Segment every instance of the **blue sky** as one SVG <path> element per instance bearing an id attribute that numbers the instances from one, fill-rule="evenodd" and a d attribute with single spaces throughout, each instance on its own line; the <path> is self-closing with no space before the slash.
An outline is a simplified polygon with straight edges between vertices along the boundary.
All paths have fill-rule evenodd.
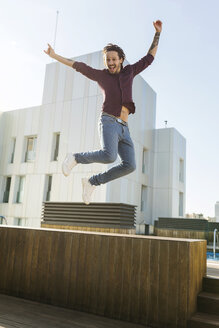
<path id="1" fill-rule="evenodd" d="M 0 61 L 0 111 L 4 111 L 40 105 L 42 100 L 45 66 L 51 59 L 42 52 L 47 46 L 47 42 L 53 44 L 56 18 L 56 11 L 59 10 L 59 18 L 56 45 L 56 52 L 65 57 L 72 57 L 95 51 L 100 50 L 109 42 L 119 44 L 125 52 L 128 61 L 132 63 L 144 56 L 151 44 L 154 34 L 153 20 L 161 19 L 163 23 L 163 29 L 157 54 L 154 62 L 151 67 L 141 74 L 157 94 L 157 128 L 164 128 L 164 121 L 168 120 L 168 127 L 174 127 L 187 139 L 187 165 L 186 212 L 203 213 L 207 216 L 214 216 L 214 203 L 219 200 L 219 128 L 219 103 L 218 99 L 219 87 L 218 77 L 219 69 L 219 59 L 218 24 L 219 0 L 202 1 L 192 0 L 122 0 L 118 1 L 86 0 L 77 1 L 73 0 L 18 0 L 0 0 L 0 40 L 1 44 Z"/>

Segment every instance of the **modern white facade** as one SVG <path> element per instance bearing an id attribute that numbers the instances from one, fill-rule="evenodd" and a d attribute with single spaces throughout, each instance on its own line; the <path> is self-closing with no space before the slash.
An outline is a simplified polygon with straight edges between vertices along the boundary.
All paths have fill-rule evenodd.
<path id="1" fill-rule="evenodd" d="M 176 129 L 173 128 L 155 129 L 155 160 L 154 165 L 155 171 L 154 178 L 153 217 L 157 217 L 161 216 L 166 217 L 181 217 L 185 216 L 185 190 L 186 172 L 185 168 L 186 162 L 186 141 Z"/>
<path id="2" fill-rule="evenodd" d="M 216 222 L 219 222 L 219 201 L 217 201 L 215 205 L 215 214 Z"/>
<path id="3" fill-rule="evenodd" d="M 39 227 L 42 205 L 44 200 L 82 202 L 81 178 L 102 172 L 119 162 L 119 157 L 114 164 L 102 164 L 96 163 L 85 165 L 77 165 L 67 179 L 61 172 L 61 164 L 67 152 L 79 152 L 99 149 L 100 145 L 97 126 L 102 104 L 102 94 L 97 84 L 69 67 L 54 61 L 46 66 L 46 70 L 42 105 L 34 107 L 0 113 L 0 192 L 0 214 L 6 217 L 9 224 L 18 224 Z M 152 225 L 155 219 L 160 216 L 176 217 L 185 215 L 185 182 L 186 146 L 185 139 L 173 128 L 155 129 L 156 111 L 156 93 L 139 74 L 134 80 L 133 89 L 133 96 L 136 107 L 136 113 L 129 115 L 129 128 L 135 147 L 137 170 L 126 176 L 97 187 L 93 195 L 93 202 L 113 202 L 137 205 L 137 228 L 145 224 Z M 102 52 L 97 52 L 74 58 L 74 60 L 82 61 L 95 68 L 103 68 Z"/>

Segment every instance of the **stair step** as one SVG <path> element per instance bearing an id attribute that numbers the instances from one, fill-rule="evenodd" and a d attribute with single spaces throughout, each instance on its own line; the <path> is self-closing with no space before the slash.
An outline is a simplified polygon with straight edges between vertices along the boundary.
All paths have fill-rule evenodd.
<path id="1" fill-rule="evenodd" d="M 218 315 L 219 313 L 219 294 L 205 292 L 201 292 L 198 296 L 197 301 L 198 311 L 201 312 Z"/>
<path id="2" fill-rule="evenodd" d="M 192 316 L 192 317 L 188 322 L 187 327 L 190 328 L 212 328 L 219 327 L 219 315 L 215 315 L 203 313 L 199 313 L 199 312 Z"/>
<path id="3" fill-rule="evenodd" d="M 211 293 L 214 293 L 219 294 L 219 278 L 208 277 L 204 277 L 203 280 L 203 291 Z"/>

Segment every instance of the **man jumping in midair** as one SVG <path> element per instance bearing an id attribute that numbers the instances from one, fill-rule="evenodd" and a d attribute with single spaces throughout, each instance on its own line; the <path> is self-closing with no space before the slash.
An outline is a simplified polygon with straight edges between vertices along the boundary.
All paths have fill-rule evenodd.
<path id="1" fill-rule="evenodd" d="M 130 134 L 128 126 L 128 115 L 135 112 L 135 106 L 132 97 L 132 88 L 133 78 L 149 66 L 153 61 L 157 51 L 160 34 L 162 30 L 162 22 L 158 20 L 153 22 L 156 32 L 151 46 L 148 52 L 144 57 L 134 64 L 123 67 L 125 55 L 122 49 L 118 46 L 113 44 L 109 44 L 103 48 L 104 59 L 104 63 L 107 68 L 102 70 L 92 68 L 84 63 L 65 58 L 56 54 L 50 44 L 48 44 L 48 49 L 43 51 L 51 57 L 64 64 L 70 66 L 90 79 L 97 82 L 103 92 L 104 101 L 99 121 L 99 133 L 102 150 L 93 151 L 78 153 L 68 153 L 62 165 L 63 175 L 68 176 L 73 168 L 78 164 L 103 163 L 111 163 L 115 161 L 118 153 L 121 159 L 121 163 L 100 174 L 94 175 L 89 178 L 82 178 L 82 182 L 83 190 L 82 197 L 85 204 L 90 204 L 91 196 L 96 186 L 103 184 L 133 172 L 136 168 L 134 146 Z"/>

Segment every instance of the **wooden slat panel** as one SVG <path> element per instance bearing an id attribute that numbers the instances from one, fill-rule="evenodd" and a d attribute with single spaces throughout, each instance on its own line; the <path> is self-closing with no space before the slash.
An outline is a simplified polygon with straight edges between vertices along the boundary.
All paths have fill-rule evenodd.
<path id="1" fill-rule="evenodd" d="M 200 241 L 151 237 L 147 236 L 98 233 L 73 231 L 0 227 L 1 263 L 6 264 L 0 266 L 0 290 L 5 293 L 15 294 L 39 301 L 90 312 L 110 317 L 158 327 L 186 327 L 186 321 L 196 308 L 197 294 L 200 290 L 203 276 L 206 270 L 206 241 Z"/>
<path id="2" fill-rule="evenodd" d="M 49 286 L 48 286 L 52 300 L 54 305 L 59 305 L 57 304 L 63 305 L 63 280 L 64 258 L 64 239 L 65 233 L 61 234 L 57 233 L 59 232 L 54 232 L 54 238 L 52 241 L 52 246 L 53 244 L 50 260 L 50 267 Z M 60 300 L 59 302 L 59 298 L 60 296 Z"/>
<path id="3" fill-rule="evenodd" d="M 86 244 L 85 258 L 86 268 L 86 275 L 85 275 L 83 280 L 84 288 L 83 307 L 84 311 L 89 311 L 89 310 L 91 303 L 93 307 L 93 303 L 91 300 L 92 296 L 93 280 L 92 274 L 94 271 L 93 266 L 95 262 L 97 259 L 94 258 L 94 247 L 95 241 L 94 243 L 95 236 L 91 235 L 92 236 L 88 236 L 89 240 Z M 94 312 L 97 311 L 95 307 L 90 311 Z"/>
<path id="4" fill-rule="evenodd" d="M 48 224 L 62 224 L 60 225 L 66 224 L 71 225 L 69 224 L 74 224 L 80 226 L 80 225 L 83 226 L 87 227 L 91 226 L 96 226 L 100 228 L 108 227 L 119 228 L 133 228 L 132 222 L 125 219 L 124 218 L 123 222 L 118 221 L 106 220 L 107 219 L 97 221 L 95 216 L 94 220 L 86 219 L 84 220 L 83 218 L 79 219 L 70 219 L 72 218 L 66 219 L 57 218 L 52 217 L 51 219 L 47 219 L 43 222 L 45 222 Z"/>
<path id="5" fill-rule="evenodd" d="M 72 249 L 70 263 L 70 279 L 69 284 L 68 303 L 72 308 L 76 309 L 77 298 L 76 289 L 77 285 L 78 265 L 79 259 L 80 261 L 78 254 L 79 256 L 79 240 L 80 234 L 76 233 L 77 234 L 72 235 Z"/>
<path id="6" fill-rule="evenodd" d="M 42 223 L 41 226 L 42 228 L 57 229 L 67 229 L 72 230 L 91 231 L 96 231 L 100 228 L 97 226 L 98 227 L 92 226 L 93 227 L 87 226 L 83 226 L 80 224 L 79 226 L 73 225 L 62 224 L 62 225 Z M 118 229 L 107 227 L 109 228 L 103 227 L 101 227 L 101 232 L 117 233 L 130 234 L 136 234 L 136 230 L 135 228 L 131 229 L 127 228 L 128 229 Z"/>
<path id="7" fill-rule="evenodd" d="M 57 259 L 60 265 L 60 281 L 62 281 L 62 283 L 60 286 L 59 296 L 61 301 L 61 305 L 65 306 L 69 303 L 67 303 L 68 295 L 68 289 L 70 278 L 70 272 L 71 264 L 70 262 L 72 250 L 72 236 L 68 233 L 64 233 L 62 238 L 60 239 L 59 248 L 59 256 Z"/>
<path id="8" fill-rule="evenodd" d="M 149 297 L 148 324 L 153 326 L 155 322 L 158 322 L 158 292 L 159 284 L 158 285 L 159 277 L 159 258 L 160 244 L 157 240 L 152 240 L 151 242 L 150 263 L 150 286 Z"/>
<path id="9" fill-rule="evenodd" d="M 179 242 L 177 242 L 169 241 L 169 275 L 170 277 L 169 282 L 168 303 L 168 321 L 171 326 L 169 327 L 176 327 L 177 325 L 177 314 L 179 295 L 179 268 L 178 264 L 179 258 Z"/>
<path id="10" fill-rule="evenodd" d="M 10 259 L 8 255 L 8 251 L 9 243 L 8 244 L 9 238 L 8 233 L 11 232 L 7 229 L 1 229 L 0 232 L 0 273 L 0 292 L 2 291 L 6 292 L 7 275 L 7 271 L 6 269 L 7 265 L 7 261 L 11 260 Z M 1 270 L 4 266 L 5 270 Z"/>
<path id="11" fill-rule="evenodd" d="M 159 228 L 155 228 L 154 233 L 157 236 L 171 237 L 180 238 L 197 239 L 205 239 L 206 237 L 206 232 L 202 231 L 195 231 L 183 230 L 179 230 L 173 229 L 175 230 Z"/>
<path id="12" fill-rule="evenodd" d="M 16 254 L 17 248 L 20 248 L 21 244 L 20 245 L 21 241 L 19 239 L 19 235 L 16 230 L 12 230 L 14 231 L 10 231 L 10 233 L 8 236 L 8 246 L 9 244 L 8 251 L 8 257 L 6 267 L 5 285 L 7 292 L 11 295 L 15 295 L 15 297 L 17 292 L 16 285 L 16 279 L 14 276 L 14 275 L 16 271 L 14 271 L 14 265 L 16 261 Z"/>
<path id="13" fill-rule="evenodd" d="M 27 244 L 26 245 L 25 231 L 21 231 L 21 233 L 17 235 L 16 241 L 15 256 L 13 271 L 13 278 L 14 288 L 12 284 L 12 287 L 15 292 L 15 296 L 19 296 L 21 285 L 20 287 L 20 282 L 23 278 L 22 273 L 24 265 L 25 259 L 25 251 Z"/>
<path id="14" fill-rule="evenodd" d="M 97 293 L 96 292 L 97 302 L 98 314 L 103 315 L 105 315 L 105 307 L 107 300 L 108 296 L 107 291 L 107 286 L 109 267 L 109 238 L 105 238 L 104 236 L 101 236 L 100 249 L 100 251 L 99 256 L 94 260 L 98 262 L 99 262 L 99 279 Z M 95 289 L 94 292 L 95 294 Z"/>
<path id="15" fill-rule="evenodd" d="M 196 294 L 196 285 L 197 283 L 195 279 L 196 275 L 195 274 L 195 251 L 194 244 L 190 244 L 189 247 L 189 276 L 190 278 L 188 284 L 189 282 L 189 292 L 190 290 L 188 297 L 188 315 L 190 316 L 194 313 L 196 312 L 197 295 Z"/>
<path id="16" fill-rule="evenodd" d="M 206 275 L 207 271 L 207 252 L 206 254 L 207 248 L 207 242 L 206 240 L 203 244 L 203 242 L 199 243 L 199 244 L 202 249 L 201 259 L 200 260 L 202 264 L 201 267 L 201 275 L 202 277 Z"/>
<path id="17" fill-rule="evenodd" d="M 113 278 L 112 282 L 113 286 L 112 293 L 112 306 L 111 313 L 114 313 L 115 318 L 120 319 L 121 317 L 121 309 L 122 297 L 123 283 L 123 279 L 124 255 L 124 251 L 123 246 L 124 248 L 123 238 L 114 238 L 115 249 L 114 252 Z"/>
<path id="18" fill-rule="evenodd" d="M 132 253 L 132 240 L 128 238 L 129 239 L 125 238 L 123 241 L 123 251 L 124 249 L 123 257 L 124 255 L 123 264 L 123 271 L 122 275 L 123 279 L 121 300 L 120 314 L 120 318 L 123 320 L 130 320 L 130 301 L 131 303 L 130 296 L 131 273 Z"/>
<path id="19" fill-rule="evenodd" d="M 141 239 L 140 243 L 141 243 L 140 257 L 141 261 L 141 268 L 140 275 L 141 279 L 140 284 L 139 305 L 139 319 L 138 321 L 144 324 L 148 324 L 149 310 L 150 285 L 150 278 L 151 280 L 150 271 L 150 262 L 151 244 L 151 240 L 145 239 Z"/>
<path id="20" fill-rule="evenodd" d="M 132 251 L 131 262 L 131 276 L 130 293 L 131 297 L 130 298 L 130 321 L 133 322 L 139 322 L 139 311 L 140 303 L 139 305 L 140 299 L 140 292 L 141 284 L 140 286 L 141 281 L 140 277 L 141 273 L 141 241 L 138 239 L 132 239 L 132 246 L 131 253 Z"/>
<path id="21" fill-rule="evenodd" d="M 114 282 L 115 282 L 114 267 L 116 252 L 116 242 L 115 244 L 116 237 L 110 237 L 109 240 L 109 251 L 108 274 L 107 293 L 108 296 L 106 302 L 105 311 L 105 315 L 109 317 L 113 316 L 112 315 L 113 303 L 114 287 L 115 289 Z"/>
<path id="22" fill-rule="evenodd" d="M 36 230 L 34 231 L 33 242 L 32 256 L 31 267 L 31 271 L 30 280 L 29 291 L 30 299 L 34 299 L 34 294 L 35 295 L 37 294 L 38 286 L 38 253 L 39 245 L 40 235 Z M 35 299 L 38 300 L 37 297 Z"/>
<path id="23" fill-rule="evenodd" d="M 50 259 L 51 253 L 52 243 L 51 238 L 52 240 L 52 235 L 47 231 L 45 231 L 41 234 L 40 235 L 38 249 L 37 264 L 38 278 L 37 276 L 38 284 L 37 289 L 35 292 L 36 298 L 39 300 L 45 300 L 47 296 L 48 292 L 48 282 L 50 279 L 49 274 L 48 276 L 50 261 L 47 260 Z"/>
<path id="24" fill-rule="evenodd" d="M 101 243 L 102 237 L 98 235 L 97 234 L 94 238 L 93 242 L 92 253 L 90 258 L 91 266 L 91 271 L 90 275 L 91 281 L 90 296 L 90 301 L 91 307 L 93 312 L 98 313 L 98 294 L 100 293 L 99 288 L 99 283 L 101 279 L 106 279 L 100 275 L 100 262 L 99 260 L 101 256 L 102 251 L 101 247 Z M 89 248 L 89 243 L 88 246 Z"/>
<path id="25" fill-rule="evenodd" d="M 48 258 L 48 262 L 45 266 L 47 271 L 45 273 L 44 277 L 41 276 L 40 278 L 45 280 L 41 288 L 40 299 L 42 302 L 43 300 L 43 296 L 45 291 L 45 296 L 44 296 L 47 302 L 49 303 L 53 302 L 53 299 L 55 299 L 55 293 L 54 289 L 56 289 L 56 281 L 55 283 L 56 277 L 54 276 L 59 274 L 58 266 L 56 270 L 56 262 L 55 262 L 58 246 L 59 238 L 58 236 L 55 232 L 54 234 L 46 235 L 43 236 L 48 240 L 48 244 L 47 246 L 46 242 L 42 244 L 42 252 L 47 253 Z M 45 258 L 41 257 L 40 259 L 39 257 L 39 262 L 44 262 Z M 53 272 L 56 271 L 56 274 Z"/>
<path id="26" fill-rule="evenodd" d="M 82 304 L 83 306 L 84 287 L 84 280 L 86 273 L 85 253 L 86 249 L 86 242 L 87 240 L 86 235 L 82 234 L 84 235 L 79 235 L 79 239 L 78 258 L 77 268 L 76 285 L 75 293 L 76 295 L 76 303 L 75 308 L 78 310 L 82 310 L 83 308 Z"/>
<path id="27" fill-rule="evenodd" d="M 30 280 L 31 269 L 32 257 L 33 248 L 34 236 L 34 230 L 29 230 L 31 231 L 26 230 L 22 230 L 21 232 L 23 236 L 24 243 L 23 252 L 24 253 L 23 260 L 23 265 L 22 265 L 20 278 L 19 285 L 19 296 L 21 297 L 25 297 L 26 295 L 30 296 L 29 292 Z M 49 263 L 48 259 L 47 257 L 47 262 Z"/>
<path id="28" fill-rule="evenodd" d="M 199 258 L 200 262 L 199 260 L 200 266 L 200 275 L 199 279 L 201 280 L 201 289 L 202 287 L 202 282 L 203 284 L 202 277 L 206 275 L 207 267 L 207 242 L 206 240 L 203 242 L 199 242 L 200 254 L 199 253 L 200 257 Z"/>
<path id="29" fill-rule="evenodd" d="M 171 260 L 169 256 L 169 243 L 168 243 L 164 241 L 160 241 L 159 266 L 159 278 L 158 285 L 159 283 L 158 292 L 158 300 L 159 298 L 158 305 L 158 317 L 159 327 L 161 327 L 167 322 L 168 312 L 168 308 L 169 286 L 169 279 L 172 279 L 169 275 L 169 261 Z"/>
<path id="30" fill-rule="evenodd" d="M 189 251 L 189 245 L 184 243 L 179 243 L 179 258 L 178 262 L 179 272 L 179 283 L 178 300 L 177 317 L 177 321 L 179 325 L 186 326 L 187 318 L 187 301 L 189 296 L 188 293 L 188 286 L 189 266 L 189 258 L 187 255 Z"/>

